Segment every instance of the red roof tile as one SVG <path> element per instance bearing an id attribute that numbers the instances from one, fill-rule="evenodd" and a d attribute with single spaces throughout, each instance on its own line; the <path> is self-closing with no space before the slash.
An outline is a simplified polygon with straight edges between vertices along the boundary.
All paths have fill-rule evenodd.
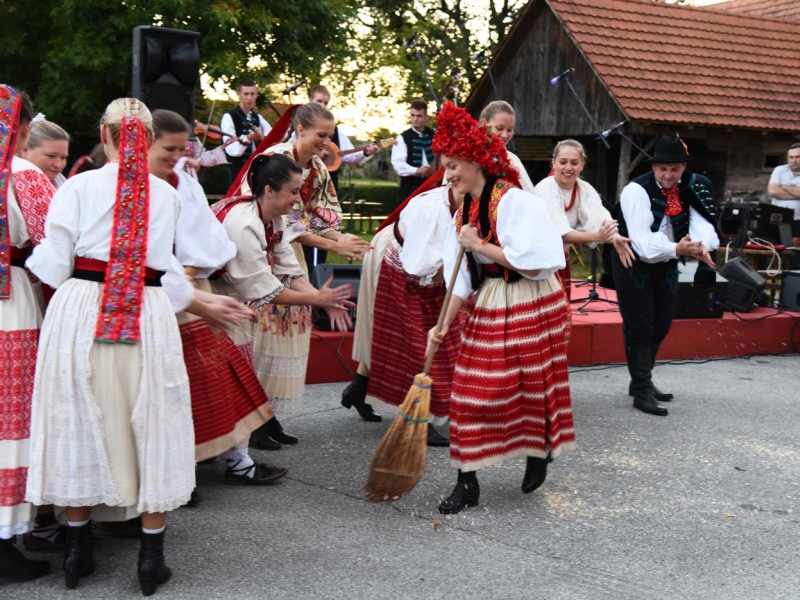
<path id="1" fill-rule="evenodd" d="M 712 5 L 712 8 L 766 17 L 785 19 L 800 20 L 800 2 L 797 0 L 728 0 L 728 1 Z"/>
<path id="2" fill-rule="evenodd" d="M 791 77 L 800 55 L 800 23 L 646 0 L 547 0 L 622 109 L 633 120 L 697 125 L 791 131 L 800 131 L 800 85 Z"/>

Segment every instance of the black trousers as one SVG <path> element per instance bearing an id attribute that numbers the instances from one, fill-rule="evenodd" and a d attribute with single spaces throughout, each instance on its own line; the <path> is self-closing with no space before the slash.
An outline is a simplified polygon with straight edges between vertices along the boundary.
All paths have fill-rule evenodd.
<path id="1" fill-rule="evenodd" d="M 626 346 L 658 346 L 668 334 L 676 311 L 678 280 L 677 259 L 654 264 L 649 264 L 637 259 L 629 269 L 624 268 L 616 251 L 611 251 L 613 274 L 620 311 L 623 321 L 623 330 Z"/>
<path id="2" fill-rule="evenodd" d="M 409 176 L 401 178 L 398 198 L 396 206 L 400 204 L 407 198 L 421 185 L 425 182 L 427 178 L 422 176 Z"/>

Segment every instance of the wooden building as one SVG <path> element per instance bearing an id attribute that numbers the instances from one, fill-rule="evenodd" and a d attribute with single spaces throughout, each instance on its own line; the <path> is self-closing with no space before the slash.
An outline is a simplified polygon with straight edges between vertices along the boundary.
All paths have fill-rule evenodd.
<path id="1" fill-rule="evenodd" d="M 583 141 L 591 158 L 583 175 L 609 200 L 616 201 L 624 183 L 648 168 L 641 153 L 624 137 L 614 132 L 606 138 L 611 147 L 608 151 L 598 142 L 598 133 L 626 120 L 621 132 L 643 150 L 650 150 L 661 135 L 681 135 L 695 158 L 691 168 L 712 178 L 718 200 L 728 191 L 755 191 L 765 194 L 770 172 L 784 161 L 788 146 L 800 139 L 800 82 L 790 77 L 800 55 L 800 22 L 729 12 L 712 7 L 698 8 L 645 0 L 530 0 L 520 13 L 466 103 L 467 110 L 476 115 L 487 102 L 499 98 L 509 101 L 516 109 L 515 148 L 535 182 L 548 174 L 548 155 L 557 140 L 572 137 Z M 551 85 L 551 79 L 570 68 L 569 76 Z"/>

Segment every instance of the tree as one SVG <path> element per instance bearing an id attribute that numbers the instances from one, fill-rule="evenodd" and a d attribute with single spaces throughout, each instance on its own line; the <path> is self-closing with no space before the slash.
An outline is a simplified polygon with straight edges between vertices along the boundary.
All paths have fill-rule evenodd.
<path id="1" fill-rule="evenodd" d="M 246 74 L 266 83 L 283 76 L 309 78 L 317 75 L 325 62 L 343 60 L 351 55 L 352 46 L 348 45 L 348 24 L 355 16 L 356 0 L 293 0 L 289 2 L 249 2 L 235 0 L 122 0 L 121 5 L 103 0 L 0 0 L 0 17 L 4 30 L 4 42 L 0 50 L 0 81 L 20 87 L 32 95 L 37 108 L 64 127 L 85 146 L 97 140 L 96 125 L 107 103 L 115 98 L 131 94 L 132 48 L 132 29 L 139 25 L 157 25 L 200 32 L 200 50 L 203 70 L 215 78 L 232 82 Z"/>

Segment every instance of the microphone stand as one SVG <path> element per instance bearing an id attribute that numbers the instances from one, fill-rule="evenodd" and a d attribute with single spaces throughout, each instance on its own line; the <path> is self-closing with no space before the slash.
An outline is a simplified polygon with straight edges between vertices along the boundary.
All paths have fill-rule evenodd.
<path id="1" fill-rule="evenodd" d="M 410 45 L 414 50 L 421 67 L 423 75 L 429 87 L 430 92 L 437 106 L 437 112 L 441 110 L 441 102 L 435 91 L 431 81 L 429 77 L 427 69 L 417 46 L 415 41 L 412 40 Z"/>

